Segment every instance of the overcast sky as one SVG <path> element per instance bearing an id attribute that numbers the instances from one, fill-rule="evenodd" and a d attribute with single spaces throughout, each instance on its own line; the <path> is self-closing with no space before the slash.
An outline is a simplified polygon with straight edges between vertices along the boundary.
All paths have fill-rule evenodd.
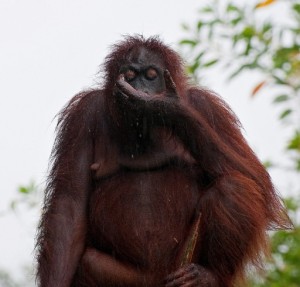
<path id="1" fill-rule="evenodd" d="M 5 209 L 12 198 L 14 198 L 17 186 L 21 184 L 27 185 L 33 178 L 42 188 L 46 177 L 48 160 L 54 138 L 54 130 L 56 122 L 55 115 L 72 96 L 84 88 L 95 85 L 99 67 L 112 44 L 121 39 L 122 35 L 138 33 L 148 36 L 153 35 L 160 35 L 162 39 L 176 50 L 176 44 L 184 34 L 180 27 L 183 22 L 192 23 L 196 19 L 200 1 L 151 0 L 102 1 L 74 0 L 70 1 L 54 0 L 0 0 L 0 90 L 1 94 L 0 111 L 0 129 L 1 133 L 0 150 L 1 195 L 0 210 Z M 254 149 L 262 160 L 273 158 L 280 160 L 284 141 L 288 132 L 277 122 L 277 111 L 270 105 L 271 99 L 267 94 L 252 101 L 249 97 L 249 92 L 259 79 L 256 75 L 241 78 L 230 84 L 223 84 L 219 77 L 206 78 L 205 85 L 222 95 L 238 115 L 245 129 L 245 135 Z M 17 215 L 0 217 L 0 267 L 18 273 L 22 263 L 31 262 L 35 232 L 33 226 L 37 221 L 38 213 L 25 213 Z M 274 171 L 273 179 L 283 194 L 287 191 L 282 190 L 286 185 L 284 177 Z M 275 7 L 273 13 L 277 14 L 281 7 Z"/>

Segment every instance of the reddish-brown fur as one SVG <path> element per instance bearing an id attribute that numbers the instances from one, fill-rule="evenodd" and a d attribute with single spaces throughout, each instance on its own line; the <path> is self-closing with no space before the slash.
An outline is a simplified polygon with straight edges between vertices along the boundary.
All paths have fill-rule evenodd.
<path id="1" fill-rule="evenodd" d="M 113 272 L 108 262 L 94 255 L 92 268 L 85 268 L 84 260 L 87 248 L 93 248 L 110 256 L 123 264 L 119 272 L 125 286 L 158 286 L 165 276 L 176 270 L 175 261 L 188 233 L 196 208 L 200 208 L 201 213 L 200 238 L 194 258 L 195 263 L 207 268 L 219 281 L 218 286 L 229 287 L 245 277 L 246 268 L 250 263 L 259 268 L 268 249 L 266 229 L 291 227 L 281 202 L 276 193 L 268 174 L 242 136 L 239 122 L 233 113 L 223 101 L 210 91 L 188 85 L 180 57 L 156 38 L 130 37 L 114 47 L 105 64 L 105 83 L 103 89 L 88 91 L 75 96 L 60 114 L 58 134 L 52 156 L 53 160 L 46 192 L 44 211 L 40 225 L 37 245 L 38 251 L 38 266 L 37 275 L 39 286 L 97 286 L 93 276 L 98 272 L 104 277 Z M 121 64 L 129 53 L 144 48 L 159 55 L 176 84 L 179 100 L 168 105 L 163 124 L 153 115 L 153 130 L 156 142 L 166 152 L 170 149 L 186 159 L 184 164 L 170 164 L 154 170 L 120 170 L 114 165 L 120 158 L 119 151 L 120 145 L 133 144 L 135 132 L 130 125 L 121 119 L 130 117 L 130 111 L 124 115 L 117 109 L 113 95 Z M 100 176 L 95 176 L 89 167 L 95 162 L 102 168 Z M 143 283 L 125 283 L 130 281 L 140 271 Z M 100 286 L 122 286 L 117 283 L 104 283 Z M 166 100 L 156 97 L 153 101 L 162 102 Z M 137 270 L 132 273 L 125 268 Z M 102 266 L 99 272 L 96 265 Z"/>

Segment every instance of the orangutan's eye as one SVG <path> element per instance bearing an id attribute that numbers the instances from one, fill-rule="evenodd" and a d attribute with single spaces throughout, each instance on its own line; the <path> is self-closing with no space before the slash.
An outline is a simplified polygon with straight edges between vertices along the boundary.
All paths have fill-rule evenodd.
<path id="1" fill-rule="evenodd" d="M 124 75 L 127 82 L 128 81 L 132 81 L 136 76 L 136 72 L 134 70 L 128 69 L 125 73 Z"/>
<path id="2" fill-rule="evenodd" d="M 156 70 L 153 68 L 149 68 L 146 72 L 146 78 L 150 80 L 154 80 L 158 75 Z"/>

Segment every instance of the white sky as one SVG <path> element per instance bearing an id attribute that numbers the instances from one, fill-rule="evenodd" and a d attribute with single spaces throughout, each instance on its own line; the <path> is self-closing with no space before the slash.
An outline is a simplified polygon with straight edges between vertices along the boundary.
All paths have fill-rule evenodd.
<path id="1" fill-rule="evenodd" d="M 1 196 L 0 211 L 6 208 L 11 199 L 15 197 L 17 185 L 26 184 L 33 178 L 42 188 L 47 174 L 47 164 L 54 137 L 55 120 L 54 116 L 73 95 L 84 88 L 94 85 L 99 67 L 108 51 L 110 45 L 121 39 L 121 35 L 139 33 L 149 36 L 160 35 L 162 39 L 176 49 L 176 44 L 184 35 L 180 27 L 181 22 L 194 23 L 199 5 L 206 1 L 194 1 L 154 0 L 150 1 L 134 0 L 118 1 L 114 0 L 106 1 L 74 0 L 70 1 L 52 0 L 0 0 L 0 128 L 1 134 L 0 151 Z M 257 76 L 244 77 L 230 84 L 225 84 L 215 74 L 212 78 L 208 77 L 205 84 L 222 95 L 238 115 L 245 129 L 245 135 L 254 149 L 262 160 L 270 158 L 280 160 L 284 141 L 289 133 L 278 123 L 276 111 L 270 104 L 271 98 L 266 94 L 250 101 L 249 92 L 259 79 Z M 0 216 L 0 269 L 4 268 L 16 274 L 20 269 L 20 265 L 31 261 L 35 231 L 33 227 L 39 216 L 36 212 L 25 212 L 18 215 Z M 282 193 L 286 195 L 286 175 L 273 172 L 274 180 Z M 273 13 L 281 13 L 280 7 L 275 7 Z"/>

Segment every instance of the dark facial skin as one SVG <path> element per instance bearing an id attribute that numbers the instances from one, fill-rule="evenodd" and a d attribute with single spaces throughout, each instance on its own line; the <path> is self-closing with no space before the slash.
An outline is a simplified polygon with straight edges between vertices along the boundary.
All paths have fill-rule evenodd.
<path id="1" fill-rule="evenodd" d="M 132 87 L 147 94 L 151 95 L 158 94 L 164 91 L 166 87 L 164 77 L 164 72 L 165 68 L 162 64 L 162 61 L 158 55 L 152 52 L 145 49 L 146 48 L 142 48 L 137 52 L 133 52 L 129 54 L 128 59 L 120 68 L 120 74 L 123 74 L 125 81 L 129 83 Z"/>

